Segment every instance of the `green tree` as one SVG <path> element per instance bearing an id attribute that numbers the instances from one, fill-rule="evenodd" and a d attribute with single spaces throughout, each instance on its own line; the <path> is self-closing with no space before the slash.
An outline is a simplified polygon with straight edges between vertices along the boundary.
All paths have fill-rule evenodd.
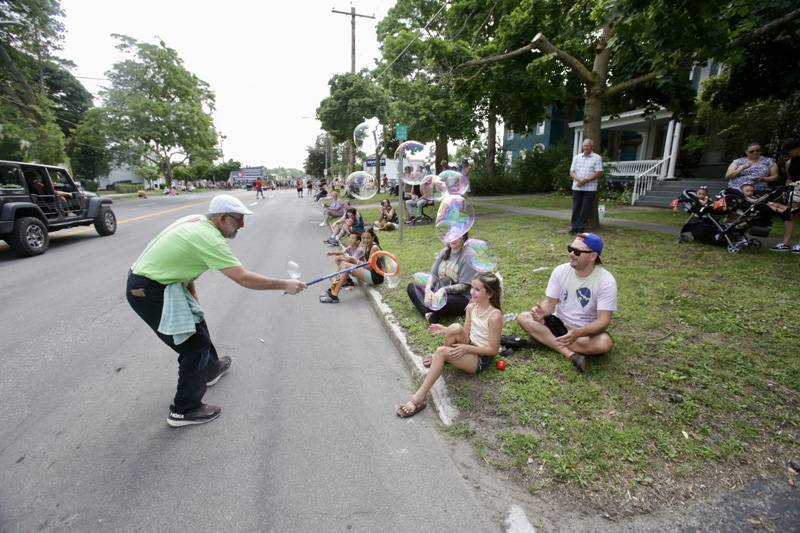
<path id="1" fill-rule="evenodd" d="M 336 143 L 348 142 L 350 147 L 351 153 L 348 172 L 352 172 L 355 165 L 355 152 L 353 142 L 353 129 L 366 119 L 372 117 L 378 117 L 383 125 L 387 125 L 388 107 L 389 103 L 385 93 L 365 72 L 353 74 L 351 73 L 334 75 L 329 82 L 330 90 L 330 95 L 323 99 L 316 111 L 316 117 L 321 123 L 324 130 L 328 132 Z"/>
<path id="2" fill-rule="evenodd" d="M 324 134 L 317 137 L 314 146 L 307 146 L 307 154 L 308 154 L 304 163 L 304 169 L 306 174 L 312 176 L 320 178 L 324 176 L 326 161 L 327 140 Z"/>
<path id="3" fill-rule="evenodd" d="M 44 73 L 53 59 L 53 52 L 59 48 L 63 35 L 63 26 L 58 17 L 63 15 L 58 0 L 16 0 L 0 3 L 0 19 L 19 22 L 0 25 L 0 139 L 0 157 L 18 159 L 31 159 L 49 163 L 58 163 L 64 160 L 64 136 L 55 121 L 54 105 L 48 96 Z"/>
<path id="4" fill-rule="evenodd" d="M 174 177 L 173 167 L 194 160 L 214 160 L 218 155 L 217 136 L 211 115 L 215 102 L 214 95 L 207 84 L 186 69 L 176 51 L 167 47 L 163 40 L 156 45 L 137 41 L 127 36 L 114 35 L 121 43 L 116 47 L 130 57 L 115 64 L 107 74 L 112 86 L 102 92 L 104 119 L 115 162 L 127 163 L 134 167 L 153 167 L 169 181 Z"/>
<path id="5" fill-rule="evenodd" d="M 83 119 L 75 130 L 70 143 L 69 153 L 71 160 L 73 171 L 78 179 L 89 180 L 96 180 L 100 176 L 108 175 L 111 169 L 111 154 L 108 147 L 109 143 L 107 135 L 108 128 L 105 122 L 105 115 L 103 110 L 99 108 L 92 108 L 84 114 Z"/>

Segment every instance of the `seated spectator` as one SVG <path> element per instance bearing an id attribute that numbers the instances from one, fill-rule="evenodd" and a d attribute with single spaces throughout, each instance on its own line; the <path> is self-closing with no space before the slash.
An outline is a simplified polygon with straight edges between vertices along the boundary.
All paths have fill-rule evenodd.
<path id="1" fill-rule="evenodd" d="M 518 314 L 517 321 L 533 339 L 559 353 L 571 361 L 580 372 L 587 370 L 587 356 L 605 354 L 613 348 L 613 342 L 607 331 L 613 313 L 617 308 L 617 287 L 615 277 L 601 266 L 600 255 L 603 249 L 603 240 L 593 233 L 582 233 L 577 235 L 571 245 L 567 246 L 570 262 L 556 267 L 551 274 L 546 291 L 546 299 L 532 307 L 531 311 Z"/>
<path id="2" fill-rule="evenodd" d="M 747 145 L 746 150 L 746 157 L 736 158 L 729 166 L 725 175 L 725 179 L 729 180 L 728 187 L 738 188 L 745 182 L 750 181 L 754 186 L 757 193 L 761 193 L 766 192 L 770 185 L 778 181 L 778 170 L 776 162 L 771 158 L 762 156 L 762 149 L 759 143 L 754 142 Z"/>
<path id="3" fill-rule="evenodd" d="M 499 351 L 503 321 L 501 306 L 502 289 L 499 278 L 494 273 L 480 273 L 471 282 L 471 301 L 467 308 L 464 325 L 452 324 L 446 327 L 438 324 L 432 324 L 429 329 L 430 334 L 445 336 L 444 345 L 423 360 L 423 365 L 429 368 L 422 384 L 409 401 L 398 408 L 395 413 L 401 417 L 411 417 L 425 408 L 427 394 L 443 372 L 446 362 L 470 374 L 476 374 L 490 365 Z"/>
<path id="4" fill-rule="evenodd" d="M 786 164 L 787 179 L 785 184 L 794 186 L 794 192 L 789 195 L 782 213 L 785 217 L 783 240 L 779 243 L 771 248 L 771 251 L 782 252 L 786 252 L 790 251 L 796 254 L 800 254 L 800 241 L 790 248 L 790 243 L 797 219 L 800 219 L 800 204 L 800 186 L 797 185 L 800 183 L 800 138 L 787 141 L 784 147 L 788 157 Z"/>
<path id="5" fill-rule="evenodd" d="M 745 182 L 740 185 L 740 190 L 747 201 L 751 203 L 755 202 L 756 198 L 755 195 L 755 190 L 753 182 Z"/>
<path id="6" fill-rule="evenodd" d="M 318 181 L 317 184 L 318 193 L 314 196 L 314 202 L 318 202 L 323 198 L 327 197 L 328 193 L 326 186 L 320 186 Z"/>
<path id="7" fill-rule="evenodd" d="M 463 236 L 450 242 L 439 253 L 432 267 L 428 283 L 423 290 L 411 282 L 407 287 L 407 294 L 418 311 L 431 323 L 436 323 L 441 316 L 452 316 L 459 315 L 463 316 L 469 302 L 470 286 L 472 280 L 478 272 L 473 268 L 474 258 L 474 252 L 463 244 L 469 239 L 468 233 Z M 435 292 L 441 290 L 447 293 L 447 300 L 444 307 L 435 311 L 430 308 Z"/>
<path id="8" fill-rule="evenodd" d="M 413 209 L 416 205 L 418 212 L 417 217 L 422 218 L 423 216 L 423 208 L 428 205 L 432 205 L 433 201 L 422 196 L 420 185 L 413 185 L 412 189 L 411 198 L 405 201 L 407 216 L 406 222 L 410 222 L 413 217 Z"/>
<path id="9" fill-rule="evenodd" d="M 341 270 L 362 262 L 363 263 L 364 251 L 361 245 L 361 234 L 357 233 L 351 233 L 348 246 L 342 251 L 330 251 L 325 254 L 329 256 L 333 256 L 335 261 L 337 270 Z M 341 286 L 346 287 L 355 285 L 349 277 Z"/>
<path id="10" fill-rule="evenodd" d="M 364 230 L 364 223 L 362 217 L 355 208 L 350 207 L 345 211 L 345 215 L 340 220 L 333 224 L 333 232 L 329 238 L 323 242 L 339 247 L 341 238 L 354 233 L 361 234 Z"/>
<path id="11" fill-rule="evenodd" d="M 341 201 L 337 192 L 333 191 L 331 194 L 331 202 L 327 206 L 323 208 L 323 221 L 318 225 L 321 227 L 327 225 L 333 217 L 339 217 L 343 216 L 344 212 L 347 207 L 346 202 Z"/>
<path id="12" fill-rule="evenodd" d="M 398 221 L 397 213 L 391 205 L 390 199 L 385 199 L 381 201 L 381 206 L 379 218 L 374 224 L 374 228 L 378 230 L 382 230 L 386 231 L 395 229 Z"/>
<path id="13" fill-rule="evenodd" d="M 707 187 L 702 186 L 697 189 L 696 193 L 696 197 L 699 203 L 703 206 L 707 206 L 709 202 L 709 199 Z"/>
<path id="14" fill-rule="evenodd" d="M 347 281 L 352 278 L 358 279 L 367 286 L 375 286 L 383 283 L 384 277 L 376 271 L 373 271 L 368 265 L 350 272 L 339 275 L 334 279 L 332 284 L 320 298 L 320 303 L 339 303 L 339 299 L 338 295 L 343 286 L 347 286 Z M 373 256 L 372 255 L 381 250 L 378 238 L 374 231 L 371 227 L 366 227 L 361 236 L 361 247 L 364 252 L 364 262 Z"/>

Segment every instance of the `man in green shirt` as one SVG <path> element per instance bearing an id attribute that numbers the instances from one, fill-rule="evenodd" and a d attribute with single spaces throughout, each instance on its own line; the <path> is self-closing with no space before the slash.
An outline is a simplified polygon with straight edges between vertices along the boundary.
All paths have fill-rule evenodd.
<path id="1" fill-rule="evenodd" d="M 126 294 L 129 304 L 162 341 L 178 353 L 179 369 L 177 391 L 169 412 L 167 423 L 173 427 L 206 423 L 218 417 L 221 411 L 220 407 L 205 404 L 201 401 L 208 386 L 214 385 L 230 369 L 231 357 L 218 357 L 197 301 L 197 294 L 194 281 L 205 271 L 218 270 L 241 286 L 256 290 L 282 290 L 294 295 L 307 287 L 299 280 L 270 278 L 247 270 L 233 254 L 226 239 L 232 239 L 244 225 L 244 216 L 252 214 L 239 199 L 223 193 L 210 200 L 208 214 L 186 216 L 173 223 L 152 240 L 132 266 L 128 277 Z M 182 335 L 177 333 L 188 324 L 190 332 Z"/>

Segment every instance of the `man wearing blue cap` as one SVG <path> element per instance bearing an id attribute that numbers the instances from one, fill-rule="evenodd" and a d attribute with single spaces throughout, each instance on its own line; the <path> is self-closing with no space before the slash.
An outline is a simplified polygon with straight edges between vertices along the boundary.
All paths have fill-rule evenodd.
<path id="1" fill-rule="evenodd" d="M 221 411 L 220 407 L 201 403 L 208 386 L 213 386 L 230 369 L 231 357 L 218 357 L 198 301 L 195 281 L 204 271 L 217 270 L 244 288 L 259 290 L 282 290 L 294 295 L 307 286 L 299 280 L 272 278 L 247 270 L 233 254 L 226 239 L 233 239 L 239 230 L 245 226 L 244 216 L 253 214 L 238 198 L 224 193 L 211 199 L 207 215 L 189 215 L 178 220 L 165 229 L 149 243 L 129 271 L 126 292 L 127 300 L 133 309 L 166 345 L 178 353 L 178 377 L 177 390 L 167 417 L 168 426 L 175 427 L 207 423 L 217 418 Z"/>
<path id="2" fill-rule="evenodd" d="M 530 312 L 521 313 L 517 318 L 517 322 L 533 339 L 570 359 L 580 372 L 585 372 L 587 365 L 587 356 L 607 353 L 613 348 L 613 342 L 607 331 L 613 313 L 617 308 L 617 285 L 614 276 L 602 266 L 600 256 L 603 249 L 603 239 L 594 233 L 579 233 L 567 248 L 570 261 L 555 268 L 550 277 L 546 291 L 546 299 L 532 308 Z"/>

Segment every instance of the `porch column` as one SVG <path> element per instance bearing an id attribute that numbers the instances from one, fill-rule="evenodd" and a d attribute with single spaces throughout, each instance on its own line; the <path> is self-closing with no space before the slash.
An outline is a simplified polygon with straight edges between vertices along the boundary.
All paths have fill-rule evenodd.
<path id="1" fill-rule="evenodd" d="M 676 122 L 673 118 L 668 124 L 667 132 L 665 137 L 665 141 L 664 148 L 662 155 L 662 160 L 669 156 L 671 152 L 675 123 Z M 662 180 L 667 176 L 668 165 L 662 165 L 659 176 L 659 179 Z"/>
<path id="2" fill-rule="evenodd" d="M 669 169 L 667 177 L 674 178 L 678 154 L 678 150 L 680 143 L 680 138 L 682 126 L 681 122 L 676 121 L 673 134 L 671 146 L 671 157 L 669 163 Z"/>
<path id="3" fill-rule="evenodd" d="M 572 154 L 574 155 L 578 153 L 580 144 L 579 143 L 579 136 L 582 131 L 581 129 L 576 128 L 573 135 L 573 150 Z"/>

